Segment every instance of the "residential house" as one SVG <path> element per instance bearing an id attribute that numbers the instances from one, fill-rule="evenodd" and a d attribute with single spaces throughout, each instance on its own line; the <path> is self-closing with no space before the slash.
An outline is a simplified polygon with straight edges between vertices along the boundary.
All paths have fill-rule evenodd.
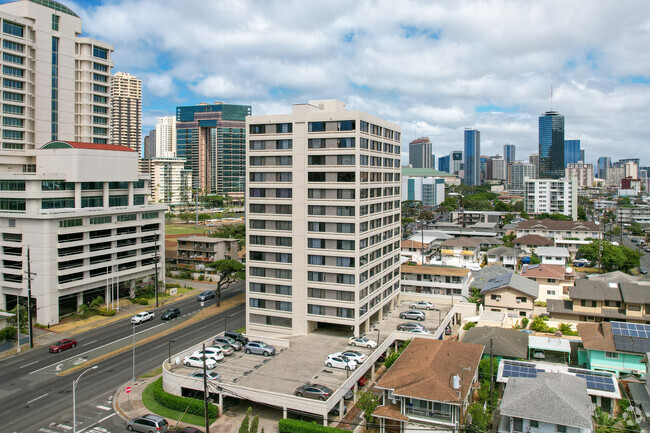
<path id="1" fill-rule="evenodd" d="M 549 247 L 554 246 L 554 242 L 552 240 L 542 236 L 534 234 L 529 234 L 527 235 L 521 236 L 514 239 L 513 242 L 515 248 L 525 254 L 531 254 L 536 248 L 541 247 Z"/>
<path id="2" fill-rule="evenodd" d="M 636 346 L 621 345 L 620 338 L 615 338 L 612 328 L 613 323 L 617 323 L 616 328 L 620 329 L 620 322 L 604 322 L 600 323 L 581 323 L 576 326 L 582 341 L 582 347 L 578 352 L 578 363 L 592 370 L 610 371 L 620 376 L 627 373 L 640 374 L 646 375 L 646 366 L 642 361 L 648 347 L 644 348 L 643 344 Z M 646 325 L 635 325 L 648 328 Z M 615 344 L 619 341 L 619 347 Z M 626 323 L 623 325 L 632 325 Z"/>
<path id="3" fill-rule="evenodd" d="M 490 266 L 495 265 L 502 266 L 510 268 L 515 269 L 517 264 L 517 259 L 514 247 L 499 246 L 491 249 L 486 252 L 487 258 L 487 265 Z"/>
<path id="4" fill-rule="evenodd" d="M 628 387 L 632 405 L 634 410 L 636 421 L 644 432 L 650 430 L 650 382 L 647 377 L 643 383 L 628 382 Z M 648 371 L 650 360 L 650 351 L 643 356 L 642 361 L 645 365 L 646 371 Z"/>
<path id="5" fill-rule="evenodd" d="M 517 224 L 517 236 L 521 237 L 526 235 L 533 234 L 548 238 L 553 239 L 556 246 L 567 248 L 572 255 L 576 253 L 580 245 L 589 244 L 592 240 L 597 239 L 601 236 L 603 231 L 602 227 L 594 222 L 582 221 L 559 221 L 548 219 L 534 220 L 523 221 Z"/>
<path id="6" fill-rule="evenodd" d="M 373 416 L 379 418 L 380 432 L 405 431 L 409 428 L 430 428 L 434 425 L 456 430 L 465 423 L 464 419 L 467 407 L 471 402 L 473 391 L 472 386 L 478 379 L 478 367 L 484 349 L 481 345 L 445 340 L 424 339 L 416 337 L 377 383 L 375 388 L 382 391 L 383 404 L 375 409 Z"/>
<path id="7" fill-rule="evenodd" d="M 536 378 L 545 373 L 562 374 L 562 380 L 571 381 L 576 377 L 586 384 L 586 394 L 591 398 L 592 408 L 599 407 L 607 413 L 612 413 L 615 401 L 621 399 L 621 392 L 619 388 L 617 378 L 614 373 L 602 371 L 595 371 L 573 367 L 569 365 L 557 363 L 526 361 L 502 360 L 499 364 L 497 375 L 497 382 L 506 384 L 506 391 L 513 380 L 521 377 Z M 545 401 L 551 397 L 546 396 Z"/>
<path id="8" fill-rule="evenodd" d="M 217 260 L 228 259 L 237 260 L 238 256 L 238 239 L 217 238 L 194 235 L 178 238 L 177 249 L 177 260 L 178 264 L 196 267 L 200 265 L 206 265 Z"/>
<path id="9" fill-rule="evenodd" d="M 538 283 L 534 281 L 516 274 L 505 268 L 497 266 L 489 266 L 482 269 L 477 275 L 475 279 L 470 282 L 470 287 L 475 287 L 479 289 L 484 298 L 483 303 L 485 309 L 491 311 L 507 313 L 510 318 L 525 317 L 532 318 L 533 314 L 534 303 L 538 296 Z"/>
<path id="10" fill-rule="evenodd" d="M 539 247 L 535 250 L 535 254 L 541 259 L 542 264 L 566 266 L 570 258 L 570 254 L 567 248 L 561 247 Z"/>
<path id="11" fill-rule="evenodd" d="M 462 337 L 462 342 L 466 343 L 477 344 L 484 346 L 483 358 L 489 358 L 491 351 L 496 363 L 503 359 L 526 359 L 528 355 L 528 344 L 529 334 L 517 330 L 495 327 L 482 327 L 476 326 L 469 329 Z M 492 346 L 492 351 L 489 347 Z"/>
<path id="12" fill-rule="evenodd" d="M 401 265 L 401 288 L 403 293 L 417 293 L 452 296 L 468 296 L 468 289 L 471 272 L 467 269 L 448 266 L 444 266 L 428 265 L 424 266 L 414 265 Z"/>
<path id="13" fill-rule="evenodd" d="M 411 261 L 422 264 L 426 262 L 429 257 L 431 250 L 428 245 L 424 244 L 424 243 L 412 240 L 401 240 L 401 256 L 406 257 Z"/>
<path id="14" fill-rule="evenodd" d="M 566 339 L 554 337 L 531 335 L 528 340 L 528 359 L 542 359 L 549 362 L 562 363 L 570 363 L 571 348 L 570 341 Z"/>
<path id="15" fill-rule="evenodd" d="M 442 264 L 450 266 L 455 266 L 473 269 L 480 269 L 479 265 L 482 255 L 480 248 L 482 238 L 462 237 L 446 239 L 441 245 L 441 256 Z"/>
<path id="16" fill-rule="evenodd" d="M 535 377 L 515 377 L 511 378 L 504 392 L 500 407 L 501 421 L 498 428 L 499 433 L 525 432 L 530 433 L 590 433 L 594 430 L 592 418 L 592 407 L 585 380 L 579 377 L 566 375 L 559 373 L 540 373 Z"/>
<path id="17" fill-rule="evenodd" d="M 503 241 L 501 239 L 493 237 L 482 237 L 481 240 L 480 246 L 482 250 L 486 250 L 490 248 L 498 247 L 503 245 Z"/>
<path id="18" fill-rule="evenodd" d="M 598 322 L 617 320 L 636 323 L 650 323 L 650 285 L 638 283 L 620 282 L 622 283 L 608 282 L 596 279 L 577 279 L 574 287 L 569 287 L 569 300 L 558 300 L 552 299 L 547 301 L 547 310 L 553 319 L 560 320 Z"/>
<path id="19" fill-rule="evenodd" d="M 569 297 L 569 288 L 574 285 L 577 275 L 573 268 L 569 268 L 560 265 L 546 264 L 539 264 L 535 265 L 524 265 L 521 270 L 521 275 L 535 281 L 539 284 L 539 288 L 538 301 L 547 302 L 548 299 L 564 299 Z"/>
<path id="20" fill-rule="evenodd" d="M 446 240 L 454 237 L 438 230 L 420 230 L 403 241 L 402 246 L 402 255 L 410 257 L 413 260 L 422 263 L 421 256 L 422 252 L 421 248 L 418 249 L 419 244 L 424 244 L 425 248 L 425 263 L 432 263 L 433 257 L 439 255 L 440 245 Z M 408 243 L 404 245 L 404 242 L 415 242 L 412 244 Z"/>

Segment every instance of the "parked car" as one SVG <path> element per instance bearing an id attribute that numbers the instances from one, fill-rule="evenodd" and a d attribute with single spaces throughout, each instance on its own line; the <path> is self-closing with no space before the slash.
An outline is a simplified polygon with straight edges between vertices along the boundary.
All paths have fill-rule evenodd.
<path id="1" fill-rule="evenodd" d="M 212 342 L 212 347 L 220 348 L 225 356 L 229 356 L 233 355 L 235 351 L 234 347 L 229 344 L 220 342 Z"/>
<path id="2" fill-rule="evenodd" d="M 344 396 L 345 401 L 346 400 L 349 400 L 353 398 L 354 396 L 354 392 L 353 388 L 352 388 L 348 390 Z"/>
<path id="3" fill-rule="evenodd" d="M 433 303 L 426 301 L 419 301 L 410 305 L 411 310 L 412 309 L 419 309 L 432 310 L 436 307 Z"/>
<path id="4" fill-rule="evenodd" d="M 206 347 L 205 352 L 206 357 L 211 358 L 217 361 L 223 360 L 224 356 L 224 355 L 221 349 L 217 347 Z M 203 356 L 203 351 L 201 350 L 196 350 L 192 355 L 192 356 L 201 357 Z"/>
<path id="5" fill-rule="evenodd" d="M 270 356 L 275 355 L 276 351 L 274 347 L 265 343 L 261 341 L 249 341 L 249 343 L 244 347 L 245 353 L 250 354 L 260 354 L 264 356 Z"/>
<path id="6" fill-rule="evenodd" d="M 349 359 L 353 360 L 358 363 L 356 364 L 361 364 L 366 361 L 367 357 L 367 356 L 357 351 L 350 350 L 346 350 L 346 351 L 334 353 L 333 355 L 336 356 L 344 356 Z"/>
<path id="7" fill-rule="evenodd" d="M 168 431 L 169 427 L 166 419 L 158 415 L 150 414 L 146 414 L 146 415 L 139 417 L 134 418 L 127 422 L 127 430 L 141 432 L 145 433 L 154 432 L 159 432 L 164 433 Z"/>
<path id="8" fill-rule="evenodd" d="M 338 417 L 340 412 L 339 413 L 339 409 L 338 405 L 335 405 L 329 413 L 329 415 Z M 343 410 L 343 415 L 345 416 L 347 413 L 347 406 L 344 405 Z"/>
<path id="9" fill-rule="evenodd" d="M 576 267 L 585 267 L 589 265 L 589 260 L 585 259 L 577 259 L 573 261 L 573 265 Z"/>
<path id="10" fill-rule="evenodd" d="M 544 360 L 545 359 L 545 355 L 544 351 L 538 350 L 533 353 L 533 358 L 538 359 Z"/>
<path id="11" fill-rule="evenodd" d="M 183 364 L 188 367 L 192 367 L 203 368 L 203 361 L 202 357 L 192 355 L 190 356 L 186 356 L 183 361 Z M 206 358 L 205 363 L 207 369 L 212 369 L 216 367 L 217 363 L 214 359 L 210 358 Z"/>
<path id="12" fill-rule="evenodd" d="M 131 323 L 136 324 L 140 324 L 150 320 L 154 320 L 155 313 L 151 312 L 145 312 L 140 312 L 135 315 L 131 318 Z"/>
<path id="13" fill-rule="evenodd" d="M 176 307 L 171 307 L 161 314 L 161 319 L 164 320 L 168 320 L 172 319 L 176 317 L 180 317 L 180 309 Z"/>
<path id="14" fill-rule="evenodd" d="M 424 329 L 424 326 L 419 323 L 415 322 L 407 322 L 398 325 L 397 328 L 398 331 L 410 331 L 416 329 Z"/>
<path id="15" fill-rule="evenodd" d="M 170 433 L 205 433 L 201 430 L 197 429 L 193 427 L 187 427 L 179 428 L 177 427 L 170 431 Z"/>
<path id="16" fill-rule="evenodd" d="M 639 272 L 642 274 L 647 274 L 647 269 L 644 267 L 639 267 Z"/>
<path id="17" fill-rule="evenodd" d="M 428 330 L 423 328 L 415 328 L 413 329 L 407 330 L 405 331 L 411 333 L 416 334 L 431 334 L 431 331 Z"/>
<path id="18" fill-rule="evenodd" d="M 243 345 L 239 342 L 229 337 L 223 336 L 218 336 L 213 339 L 213 340 L 212 344 L 215 345 L 217 343 L 224 343 L 229 345 L 234 348 L 234 350 L 238 351 L 242 349 Z"/>
<path id="19" fill-rule="evenodd" d="M 519 331 L 529 334 L 533 334 L 533 331 L 531 331 L 533 330 L 523 329 Z"/>
<path id="20" fill-rule="evenodd" d="M 351 337 L 349 340 L 348 344 L 352 346 L 364 346 L 368 348 L 373 348 L 377 347 L 377 342 L 366 337 Z"/>
<path id="21" fill-rule="evenodd" d="M 325 365 L 330 368 L 337 368 L 349 370 L 355 370 L 357 366 L 357 363 L 343 356 L 328 355 L 325 361 Z"/>
<path id="22" fill-rule="evenodd" d="M 307 383 L 297 388 L 294 393 L 296 396 L 314 399 L 317 399 L 323 401 L 329 398 L 333 392 L 333 390 L 323 385 L 315 384 L 311 384 Z"/>
<path id="23" fill-rule="evenodd" d="M 221 375 L 211 370 L 206 370 L 206 376 L 209 381 L 217 382 L 221 382 Z M 198 371 L 191 374 L 190 373 L 190 377 L 203 379 L 203 371 Z"/>
<path id="24" fill-rule="evenodd" d="M 244 345 L 248 344 L 249 340 L 249 339 L 239 332 L 227 331 L 226 333 L 225 331 L 225 336 L 231 338 L 236 341 L 240 342 L 243 346 Z"/>
<path id="25" fill-rule="evenodd" d="M 452 333 L 452 329 L 450 325 L 447 325 L 445 328 L 445 335 L 451 335 Z"/>
<path id="26" fill-rule="evenodd" d="M 215 293 L 212 291 L 204 291 L 198 295 L 197 300 L 201 302 L 206 301 L 215 297 Z"/>
<path id="27" fill-rule="evenodd" d="M 421 321 L 425 319 L 426 315 L 423 311 L 419 310 L 409 310 L 411 311 L 407 311 L 400 313 L 400 318 L 403 319 L 409 319 Z"/>
<path id="28" fill-rule="evenodd" d="M 58 353 L 64 350 L 65 350 L 76 347 L 77 343 L 78 342 L 74 339 L 63 339 L 61 340 L 56 342 L 52 344 L 49 348 L 49 352 L 52 353 Z"/>
<path id="29" fill-rule="evenodd" d="M 362 386 L 364 386 L 368 383 L 368 379 L 364 376 L 362 376 L 357 382 L 358 386 L 364 387 Z M 384 359 L 385 361 L 385 356 Z"/>

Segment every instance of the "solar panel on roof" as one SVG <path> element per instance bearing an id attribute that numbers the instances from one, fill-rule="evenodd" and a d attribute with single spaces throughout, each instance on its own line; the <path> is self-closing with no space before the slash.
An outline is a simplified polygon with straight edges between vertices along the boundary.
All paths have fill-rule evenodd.
<path id="1" fill-rule="evenodd" d="M 585 378 L 588 389 L 599 390 L 609 392 L 615 392 L 615 384 L 613 379 L 610 375 L 606 376 L 602 374 L 598 374 L 594 372 L 588 373 L 577 373 L 575 376 Z"/>
<path id="2" fill-rule="evenodd" d="M 541 369 L 536 369 L 534 364 L 521 363 L 512 361 L 504 361 L 503 377 L 507 378 L 514 377 L 528 377 L 533 378 L 537 377 L 538 373 L 545 371 Z"/>

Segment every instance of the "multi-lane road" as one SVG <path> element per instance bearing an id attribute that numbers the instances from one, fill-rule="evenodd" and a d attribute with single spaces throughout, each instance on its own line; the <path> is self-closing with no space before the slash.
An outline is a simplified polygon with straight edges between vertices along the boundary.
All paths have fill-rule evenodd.
<path id="1" fill-rule="evenodd" d="M 133 328 L 128 318 L 75 336 L 80 346 L 58 354 L 49 353 L 47 347 L 38 348 L 0 361 L 0 418 L 2 422 L 1 432 L 25 432 L 64 433 L 72 430 L 72 382 L 81 372 L 59 377 L 57 373 L 125 346 L 132 346 Z M 99 368 L 86 372 L 76 388 L 77 432 L 89 432 L 122 431 L 126 424 L 113 412 L 111 399 L 117 388 L 133 377 L 132 359 L 134 354 L 129 350 L 95 364 Z M 223 331 L 227 315 L 229 329 L 235 329 L 244 325 L 245 306 L 241 305 L 230 310 L 189 325 L 170 334 L 141 345 L 135 348 L 135 376 L 141 375 L 161 365 L 168 355 L 169 340 L 173 339 L 184 347 L 194 344 Z M 160 314 L 166 307 L 156 310 L 156 319 L 135 327 L 136 341 L 146 338 L 168 329 L 189 318 L 202 308 L 193 296 L 192 298 L 173 304 L 181 309 L 182 317 L 171 321 L 160 321 Z M 236 283 L 222 293 L 223 300 L 243 292 L 244 283 Z M 204 306 L 214 304 L 213 299 Z"/>

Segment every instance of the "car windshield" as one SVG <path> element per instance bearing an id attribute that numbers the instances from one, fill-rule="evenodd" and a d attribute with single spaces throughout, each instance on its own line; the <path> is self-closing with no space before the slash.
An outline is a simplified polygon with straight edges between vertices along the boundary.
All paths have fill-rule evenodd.
<path id="1" fill-rule="evenodd" d="M 364 342 L 368 342 L 369 340 L 365 337 L 361 338 L 359 338 L 358 341 Z"/>
<path id="2" fill-rule="evenodd" d="M 60 341 L 53 344 L 56 346 L 59 346 L 64 344 L 64 342 Z"/>

